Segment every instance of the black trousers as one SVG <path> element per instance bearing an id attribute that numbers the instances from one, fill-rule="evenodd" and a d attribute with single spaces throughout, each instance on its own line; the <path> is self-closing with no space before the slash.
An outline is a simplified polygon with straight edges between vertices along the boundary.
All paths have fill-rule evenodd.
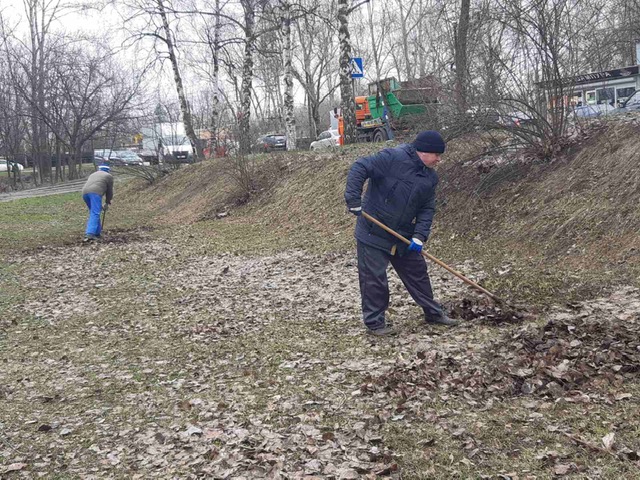
<path id="1" fill-rule="evenodd" d="M 390 262 L 415 302 L 424 310 L 426 316 L 436 318 L 443 315 L 442 307 L 433 298 L 433 294 L 425 260 L 420 253 L 407 251 L 403 256 L 393 255 L 383 250 L 370 246 L 358 241 L 357 247 L 359 279 L 362 302 L 363 319 L 366 326 L 370 329 L 378 329 L 385 326 L 385 315 L 389 302 L 389 295 L 388 282 L 386 270 Z"/>

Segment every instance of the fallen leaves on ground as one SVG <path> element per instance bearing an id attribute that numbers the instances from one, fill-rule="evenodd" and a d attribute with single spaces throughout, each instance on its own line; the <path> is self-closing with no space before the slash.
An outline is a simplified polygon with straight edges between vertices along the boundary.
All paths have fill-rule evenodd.
<path id="1" fill-rule="evenodd" d="M 477 348 L 460 344 L 447 351 L 431 350 L 418 350 L 412 358 L 402 359 L 389 371 L 372 380 L 373 391 L 380 387 L 404 398 L 413 398 L 422 390 L 434 391 L 445 397 L 456 395 L 479 401 L 492 397 L 505 397 L 525 395 L 534 395 L 552 398 L 569 397 L 578 402 L 590 393 L 597 396 L 605 394 L 607 387 L 623 388 L 626 382 L 635 381 L 640 377 L 640 303 L 637 289 L 627 288 L 617 292 L 609 298 L 573 305 L 568 309 L 559 309 L 549 315 L 547 323 L 541 327 L 527 327 L 519 331 L 506 333 L 499 338 Z M 618 394 L 619 399 L 628 398 L 623 394 Z"/>
<path id="2" fill-rule="evenodd" d="M 0 413 L 0 457 L 6 467 L 33 476 L 47 476 L 54 472 L 86 478 L 352 478 L 401 477 L 406 460 L 389 443 L 389 428 L 403 429 L 409 442 L 417 425 L 434 424 L 459 446 L 437 470 L 449 476 L 491 470 L 491 458 L 470 432 L 471 425 L 453 425 L 446 411 L 433 412 L 434 401 L 461 399 L 480 411 L 496 399 L 531 394 L 531 398 L 584 400 L 586 395 L 612 402 L 635 401 L 624 389 L 626 382 L 637 380 L 638 292 L 627 288 L 611 297 L 552 311 L 542 327 L 525 316 L 495 321 L 500 312 L 473 295 L 464 284 L 437 269 L 431 273 L 434 290 L 451 305 L 457 302 L 467 311 L 462 327 L 450 330 L 422 324 L 422 316 L 395 275 L 390 276 L 391 303 L 388 317 L 401 332 L 396 339 L 374 339 L 364 334 L 361 322 L 356 263 L 353 253 L 316 255 L 295 251 L 266 256 L 210 255 L 205 245 L 184 237 L 158 238 L 143 230 L 130 237 L 119 231 L 116 242 L 89 246 L 45 249 L 11 260 L 20 284 L 29 295 L 8 310 L 19 323 L 9 328 L 1 351 L 0 398 L 5 406 Z M 426 455 L 444 448 L 438 439 L 419 439 L 413 447 Z M 628 449 L 622 442 L 618 451 L 632 460 L 638 448 Z M 463 264 L 464 273 L 477 279 L 481 269 Z M 618 437 L 605 437 L 613 450 L 618 447 Z M 613 395 L 606 395 L 604 386 L 618 386 Z M 564 468 L 566 458 L 549 457 Z M 555 463 L 544 464 L 550 473 Z"/>

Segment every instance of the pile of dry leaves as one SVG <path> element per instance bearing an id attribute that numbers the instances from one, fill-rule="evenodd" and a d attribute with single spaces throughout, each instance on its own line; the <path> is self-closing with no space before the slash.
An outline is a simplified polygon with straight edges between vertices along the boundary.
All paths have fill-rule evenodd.
<path id="1" fill-rule="evenodd" d="M 507 397 L 532 394 L 554 399 L 561 397 L 602 393 L 607 386 L 622 387 L 626 381 L 637 378 L 640 374 L 640 302 L 634 299 L 638 292 L 617 292 L 617 301 L 622 303 L 618 312 L 612 311 L 608 303 L 596 301 L 569 306 L 567 310 L 552 313 L 544 326 L 527 327 L 518 332 L 505 335 L 480 349 L 468 348 L 450 352 L 417 350 L 413 358 L 399 360 L 392 369 L 363 386 L 363 390 L 387 391 L 406 399 L 425 389 L 443 395 L 461 395 L 468 399 L 480 400 L 492 397 Z"/>

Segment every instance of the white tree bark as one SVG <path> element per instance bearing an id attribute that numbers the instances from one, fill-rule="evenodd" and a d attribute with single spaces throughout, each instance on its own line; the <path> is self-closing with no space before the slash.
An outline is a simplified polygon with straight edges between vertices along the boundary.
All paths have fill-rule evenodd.
<path id="1" fill-rule="evenodd" d="M 191 112 L 186 97 L 178 63 L 173 35 L 169 25 L 167 14 L 164 5 L 164 0 L 156 0 L 165 36 L 164 40 L 167 46 L 169 56 L 173 71 L 175 83 L 180 105 L 185 132 L 190 142 L 196 157 L 196 161 L 200 161 L 203 157 L 199 139 L 198 139 L 194 129 Z"/>
<path id="2" fill-rule="evenodd" d="M 341 100 L 341 109 L 344 126 L 344 144 L 356 143 L 357 137 L 354 96 L 350 76 L 351 42 L 348 24 L 349 6 L 348 0 L 338 0 L 339 43 L 340 47 L 340 78 Z"/>
<path id="3" fill-rule="evenodd" d="M 256 40 L 255 33 L 255 10 L 253 0 L 242 0 L 241 2 L 244 9 L 244 27 L 245 35 L 244 58 L 243 63 L 240 105 L 239 118 L 239 133 L 240 153 L 245 155 L 250 153 L 251 149 L 250 126 L 251 101 L 252 95 L 253 65 L 253 52 Z"/>
<path id="4" fill-rule="evenodd" d="M 283 51 L 285 75 L 284 76 L 285 89 L 284 96 L 285 120 L 286 128 L 287 150 L 295 150 L 296 146 L 296 125 L 294 108 L 293 89 L 292 60 L 293 48 L 292 43 L 291 20 L 291 6 L 287 0 L 283 4 L 284 13 L 282 34 L 284 38 L 284 51 Z"/>
<path id="5" fill-rule="evenodd" d="M 213 85 L 213 102 L 211 114 L 210 127 L 212 153 L 215 154 L 219 144 L 219 117 L 220 95 L 219 85 L 220 65 L 220 39 L 221 33 L 220 4 L 220 0 L 215 0 L 215 14 L 213 40 L 211 47 L 212 52 L 213 71 L 211 80 Z"/>

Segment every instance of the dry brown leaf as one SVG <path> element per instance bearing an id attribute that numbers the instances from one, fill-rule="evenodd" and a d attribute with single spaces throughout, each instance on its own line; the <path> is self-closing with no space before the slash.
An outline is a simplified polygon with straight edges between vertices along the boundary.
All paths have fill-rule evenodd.
<path id="1" fill-rule="evenodd" d="M 611 450 L 615 442 L 615 434 L 614 432 L 610 432 L 602 438 L 602 442 L 604 446 L 607 450 Z"/>
<path id="2" fill-rule="evenodd" d="M 568 474 L 571 470 L 572 467 L 571 464 L 556 464 L 554 467 L 554 474 L 559 475 L 564 475 Z"/>
<path id="3" fill-rule="evenodd" d="M 0 466 L 0 473 L 7 473 L 12 472 L 19 471 L 27 467 L 27 463 L 15 463 L 5 466 Z"/>

